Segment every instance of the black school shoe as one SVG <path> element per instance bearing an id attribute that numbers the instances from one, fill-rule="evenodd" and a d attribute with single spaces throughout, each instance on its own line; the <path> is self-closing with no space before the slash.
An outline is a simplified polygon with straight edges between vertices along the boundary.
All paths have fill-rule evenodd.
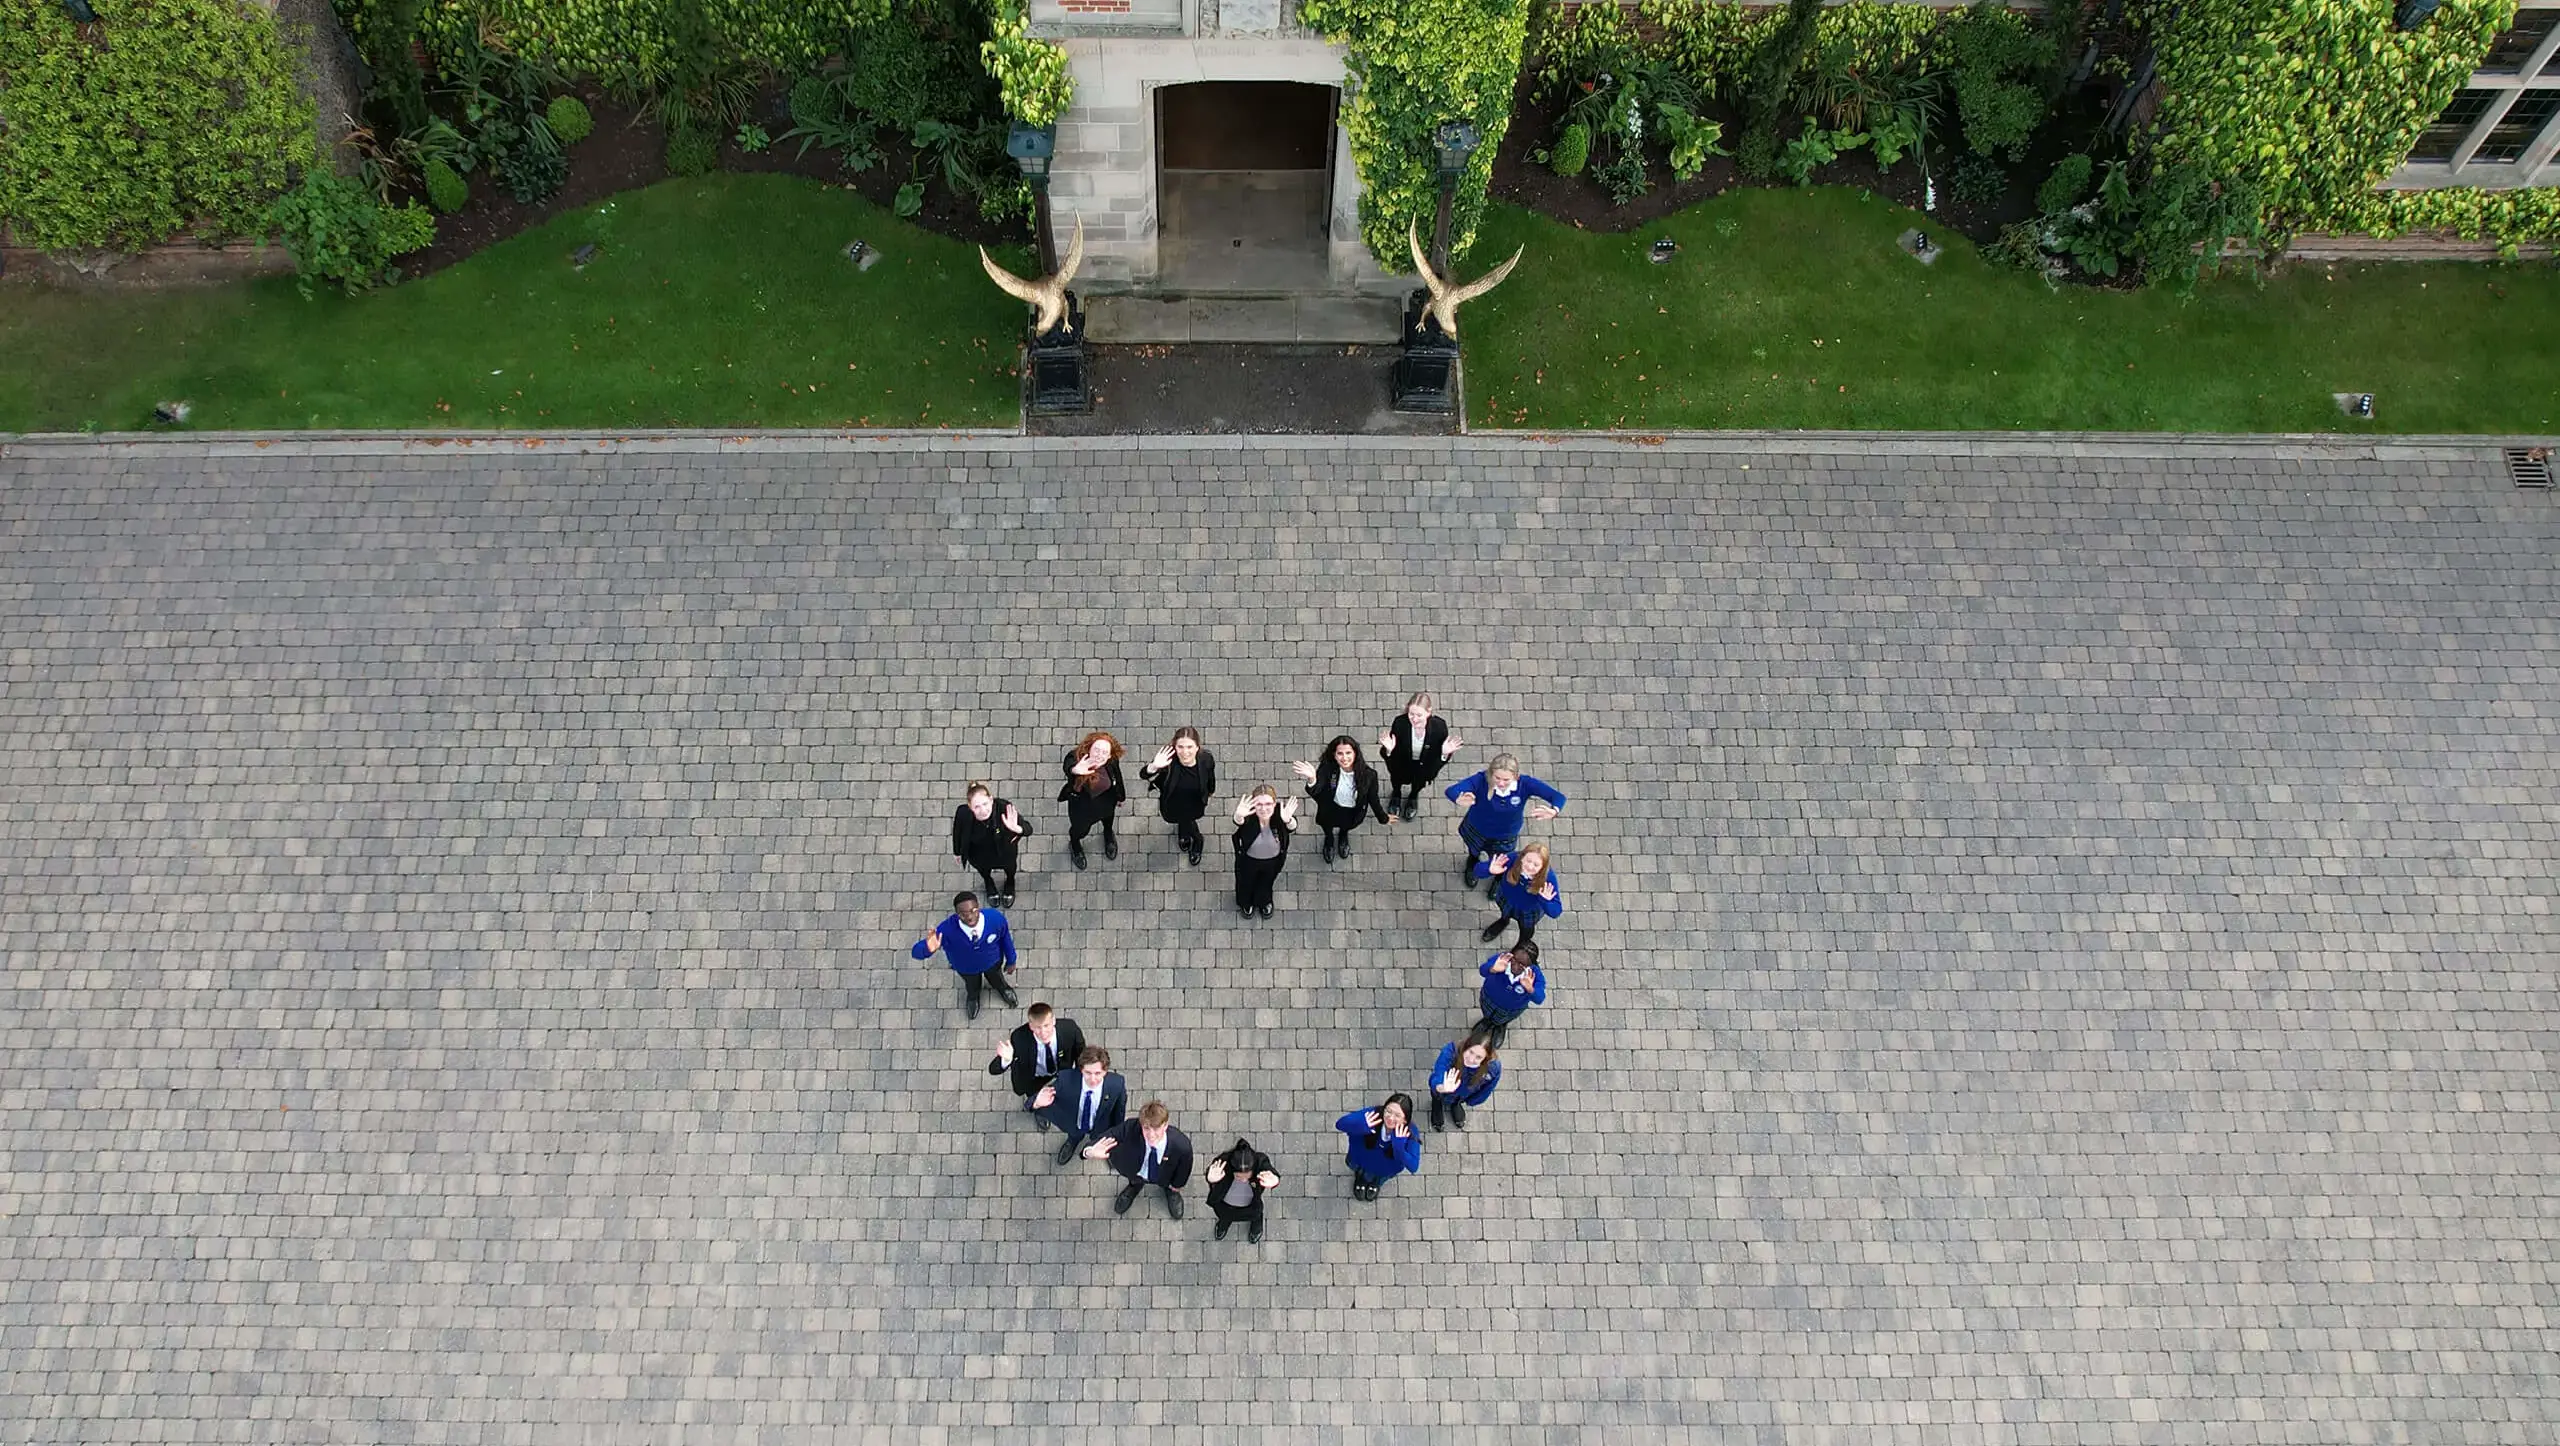
<path id="1" fill-rule="evenodd" d="M 1071 841 L 1069 848 L 1071 862 L 1074 868 L 1080 871 L 1088 869 L 1089 865 L 1086 853 L 1081 843 Z"/>
<path id="2" fill-rule="evenodd" d="M 1322 857 L 1325 862 L 1330 863 L 1335 860 L 1335 844 L 1331 838 L 1327 837 L 1324 841 L 1322 847 Z"/>
<path id="3" fill-rule="evenodd" d="M 1257 1244 L 1262 1241 L 1264 1230 L 1264 1223 L 1261 1218 L 1257 1217 L 1248 1222 L 1248 1242 Z"/>
<path id="4" fill-rule="evenodd" d="M 1262 904 L 1258 910 L 1258 918 L 1269 921 L 1273 916 L 1273 906 L 1269 904 Z"/>
<path id="5" fill-rule="evenodd" d="M 1080 1148 L 1080 1140 L 1071 1133 L 1055 1154 L 1055 1163 L 1060 1166 L 1066 1165 L 1074 1156 Z"/>
<path id="6" fill-rule="evenodd" d="M 1142 1184 L 1133 1181 L 1124 1186 L 1115 1199 L 1113 1207 L 1114 1213 L 1125 1215 L 1138 1197 L 1142 1189 Z"/>
<path id="7" fill-rule="evenodd" d="M 1233 1222 L 1226 1220 L 1219 1220 L 1213 1232 L 1213 1238 L 1220 1240 L 1227 1238 Z"/>
<path id="8" fill-rule="evenodd" d="M 1107 832 L 1104 837 L 1103 850 L 1107 860 L 1116 860 L 1119 854 L 1116 835 Z"/>
<path id="9" fill-rule="evenodd" d="M 1192 844 L 1186 851 L 1189 864 L 1195 867 L 1201 865 L 1203 854 L 1203 847 L 1199 844 Z"/>

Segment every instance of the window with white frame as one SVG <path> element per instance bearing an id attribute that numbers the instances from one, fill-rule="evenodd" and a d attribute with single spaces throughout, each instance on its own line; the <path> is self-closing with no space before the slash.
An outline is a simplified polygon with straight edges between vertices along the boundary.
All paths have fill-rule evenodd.
<path id="1" fill-rule="evenodd" d="M 2385 184 L 2395 188 L 2414 189 L 2454 185 L 2500 188 L 2560 185 L 2560 0 L 2548 0 L 2518 10 L 2513 27 L 2499 35 L 2466 85 L 2419 136 L 2405 161 Z"/>

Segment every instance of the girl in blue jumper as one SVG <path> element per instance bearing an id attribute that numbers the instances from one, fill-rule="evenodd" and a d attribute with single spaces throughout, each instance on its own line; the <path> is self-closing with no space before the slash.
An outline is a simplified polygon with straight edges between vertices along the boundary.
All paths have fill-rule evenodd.
<path id="1" fill-rule="evenodd" d="M 1485 877 L 1475 866 L 1485 855 L 1507 852 L 1516 847 L 1525 822 L 1542 822 L 1558 815 L 1566 804 L 1566 795 L 1539 780 L 1520 773 L 1517 757 L 1507 753 L 1493 757 L 1485 769 L 1445 789 L 1446 796 L 1467 810 L 1460 823 L 1460 836 L 1470 852 L 1461 872 L 1462 881 L 1470 882 Z"/>
<path id="2" fill-rule="evenodd" d="M 1536 967 L 1540 951 L 1535 943 L 1526 941 L 1488 959 L 1478 968 L 1483 981 L 1480 998 L 1484 1014 L 1473 1029 L 1499 1048 L 1509 1027 L 1531 1008 L 1546 1004 L 1547 988 L 1544 973 Z"/>
<path id="3" fill-rule="evenodd" d="M 1382 1184 L 1393 1176 L 1418 1170 L 1422 1146 L 1410 1123 L 1413 1105 L 1409 1096 L 1400 1092 L 1391 1095 L 1377 1108 L 1350 1111 L 1338 1119 L 1336 1129 L 1348 1137 L 1347 1162 L 1353 1177 L 1352 1196 L 1359 1201 L 1376 1200 Z"/>
<path id="4" fill-rule="evenodd" d="M 1465 1129 L 1467 1108 L 1483 1104 L 1496 1089 L 1502 1073 L 1492 1042 L 1482 1033 L 1471 1033 L 1467 1038 L 1443 1046 L 1430 1073 L 1431 1123 L 1435 1132 L 1444 1129 L 1444 1122 Z"/>
<path id="5" fill-rule="evenodd" d="M 1475 866 L 1474 878 L 1493 880 L 1493 896 L 1500 913 L 1480 934 L 1485 941 L 1493 941 L 1509 924 L 1518 923 L 1520 944 L 1531 942 L 1541 918 L 1555 918 L 1563 912 L 1559 875 L 1553 870 L 1547 845 L 1533 842 L 1522 847 L 1517 858 L 1501 852 Z"/>

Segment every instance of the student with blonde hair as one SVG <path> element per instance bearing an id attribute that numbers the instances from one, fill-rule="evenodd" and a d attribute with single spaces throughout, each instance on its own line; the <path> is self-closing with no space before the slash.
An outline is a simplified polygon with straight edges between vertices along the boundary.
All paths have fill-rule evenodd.
<path id="1" fill-rule="evenodd" d="M 1273 887 L 1286 862 L 1290 838 L 1298 819 L 1298 802 L 1294 797 L 1283 803 L 1273 785 L 1258 785 L 1240 802 L 1235 814 L 1236 900 L 1242 917 L 1272 918 Z"/>

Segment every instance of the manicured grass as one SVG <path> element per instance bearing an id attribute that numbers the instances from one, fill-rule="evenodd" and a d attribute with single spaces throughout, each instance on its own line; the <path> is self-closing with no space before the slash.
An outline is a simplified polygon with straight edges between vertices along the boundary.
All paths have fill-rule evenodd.
<path id="1" fill-rule="evenodd" d="M 0 431 L 146 427 L 156 401 L 192 401 L 191 429 L 754 427 L 1010 425 L 1018 418 L 1015 345 L 1025 309 L 985 280 L 972 247 L 911 228 L 847 191 L 784 175 L 729 175 L 668 182 L 566 215 L 425 279 L 353 299 L 325 292 L 306 302 L 289 279 L 157 294 L 77 294 L 14 286 L 0 292 Z M 857 236 L 882 249 L 883 259 L 862 273 L 840 253 Z M 583 271 L 572 267 L 571 252 L 590 241 L 600 249 Z"/>
<path id="2" fill-rule="evenodd" d="M 2191 302 L 2160 291 L 2051 290 L 2038 278 L 1995 269 L 1961 238 L 1941 234 L 1942 257 L 1925 268 L 1896 248 L 1896 237 L 1925 218 L 1857 191 L 1748 189 L 1725 194 L 1630 236 L 1591 235 L 1511 207 L 1496 207 L 1458 273 L 1472 277 L 1525 243 L 1529 252 L 1511 279 L 1461 314 L 1471 424 L 1482 427 L 1679 429 L 1776 428 L 2549 432 L 2560 415 L 2560 269 L 2547 264 L 2294 264 L 2262 285 L 2246 277 L 2208 281 Z M 2331 393 L 2377 393 L 2375 420 L 2349 423 Z M 1649 263 L 1646 248 L 1666 234 L 1683 248 L 1667 265 Z"/>

